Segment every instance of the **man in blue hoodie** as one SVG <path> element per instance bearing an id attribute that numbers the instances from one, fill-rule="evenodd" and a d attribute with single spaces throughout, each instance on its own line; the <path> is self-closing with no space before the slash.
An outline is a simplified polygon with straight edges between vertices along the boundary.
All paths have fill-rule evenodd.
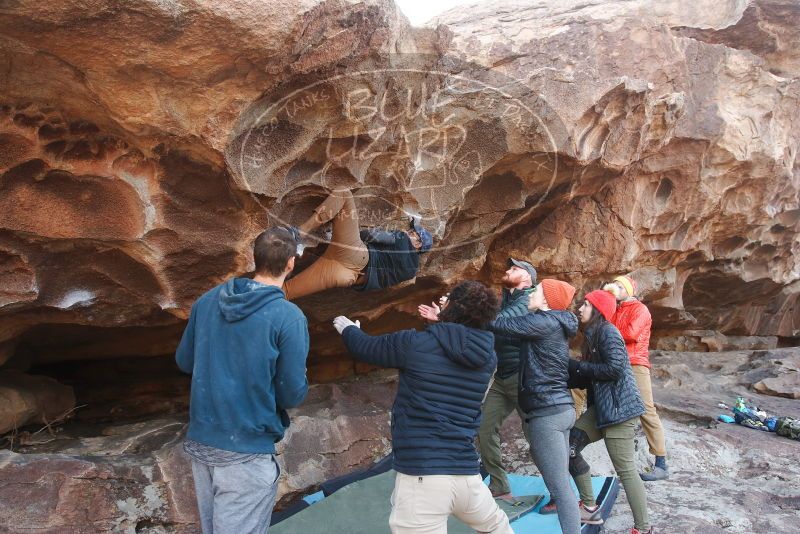
<path id="1" fill-rule="evenodd" d="M 274 228 L 259 234 L 254 243 L 255 278 L 233 278 L 202 295 L 192 308 L 188 323 L 176 353 L 176 361 L 181 370 L 192 375 L 189 428 L 184 448 L 191 459 L 202 529 L 205 534 L 234 532 L 238 534 L 267 532 L 277 494 L 277 485 L 280 469 L 274 457 L 275 447 L 289 425 L 286 409 L 300 405 L 307 394 L 306 359 L 310 347 L 306 318 L 298 307 L 285 299 L 281 286 L 294 267 L 297 242 L 288 229 Z"/>
<path id="2" fill-rule="evenodd" d="M 507 516 L 499 507 L 479 474 L 479 457 L 474 443 L 481 419 L 481 405 L 497 362 L 494 350 L 494 336 L 483 328 L 497 315 L 500 305 L 495 293 L 479 282 L 467 281 L 456 286 L 450 293 L 448 303 L 439 316 L 439 321 L 421 332 L 410 330 L 374 337 L 364 334 L 357 324 L 344 317 L 336 317 L 334 324 L 354 358 L 375 365 L 399 369 L 399 386 L 392 410 L 393 466 L 396 473 L 389 524 L 393 534 L 430 533 L 447 533 L 447 518 L 452 514 L 480 533 L 513 534 Z"/>

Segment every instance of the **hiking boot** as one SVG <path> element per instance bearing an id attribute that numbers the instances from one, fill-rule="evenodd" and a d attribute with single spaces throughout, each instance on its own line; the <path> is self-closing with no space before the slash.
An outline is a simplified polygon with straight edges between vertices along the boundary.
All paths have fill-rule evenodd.
<path id="1" fill-rule="evenodd" d="M 643 532 L 635 528 L 632 528 L 632 531 L 631 529 L 630 534 L 652 534 L 654 533 L 652 525 L 649 530 L 645 532 Z"/>
<path id="2" fill-rule="evenodd" d="M 644 481 L 656 481 L 665 480 L 669 478 L 669 472 L 668 468 L 654 467 L 653 469 L 647 472 L 640 474 L 640 478 Z"/>
<path id="3" fill-rule="evenodd" d="M 601 509 L 597 504 L 594 508 L 590 508 L 581 503 L 580 506 L 581 523 L 593 525 L 599 525 L 605 523 L 601 516 Z"/>

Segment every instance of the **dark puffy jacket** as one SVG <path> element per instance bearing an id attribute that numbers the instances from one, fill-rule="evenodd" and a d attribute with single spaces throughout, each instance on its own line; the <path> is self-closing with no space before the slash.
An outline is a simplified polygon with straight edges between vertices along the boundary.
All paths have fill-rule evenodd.
<path id="1" fill-rule="evenodd" d="M 374 365 L 399 369 L 399 385 L 392 411 L 392 434 L 395 470 L 404 474 L 421 476 L 438 474 L 469 475 L 479 474 L 479 456 L 474 443 L 480 423 L 481 405 L 496 365 L 496 357 L 493 349 L 494 337 L 491 332 L 466 327 L 459 324 L 444 322 L 431 325 L 425 331 L 408 330 L 376 337 L 367 335 L 355 326 L 347 327 L 343 333 L 344 344 L 355 358 Z"/>
<path id="2" fill-rule="evenodd" d="M 573 313 L 566 311 L 549 310 L 530 313 L 520 317 L 504 319 L 500 318 L 491 323 L 490 328 L 494 332 L 521 338 L 523 342 L 518 401 L 521 409 L 526 413 L 553 406 L 573 404 L 573 399 L 567 387 L 569 376 L 569 339 L 575 336 L 579 322 Z"/>
<path id="3" fill-rule="evenodd" d="M 589 391 L 587 404 L 595 406 L 596 411 L 597 427 L 602 428 L 626 421 L 643 414 L 645 410 L 630 364 L 624 341 L 617 328 L 601 317 L 585 331 L 588 347 L 588 354 L 584 354 L 582 361 L 570 360 L 570 371 L 571 387 L 586 387 Z"/>
<path id="4" fill-rule="evenodd" d="M 519 337 L 508 336 L 496 331 L 495 336 L 495 349 L 498 361 L 496 375 L 503 379 L 508 378 L 518 373 L 522 341 Z M 503 289 L 501 309 L 496 319 L 503 319 L 523 316 L 528 313 L 528 304 L 529 296 L 526 290 L 517 289 L 512 292 L 507 289 Z"/>

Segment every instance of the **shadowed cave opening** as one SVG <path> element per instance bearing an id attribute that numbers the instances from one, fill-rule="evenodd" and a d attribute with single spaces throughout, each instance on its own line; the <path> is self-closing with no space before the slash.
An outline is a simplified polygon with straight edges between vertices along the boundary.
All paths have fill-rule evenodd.
<path id="1" fill-rule="evenodd" d="M 28 375 L 49 377 L 72 389 L 75 396 L 75 408 L 65 407 L 63 411 L 70 414 L 62 420 L 51 421 L 56 432 L 63 432 L 65 438 L 88 437 L 107 433 L 109 428 L 167 418 L 188 419 L 189 398 L 191 377 L 180 370 L 175 362 L 174 353 L 186 323 L 182 322 L 159 327 L 131 327 L 117 328 L 59 324 L 38 325 L 21 336 L 13 356 L 6 364 L 6 369 L 21 371 Z M 333 329 L 311 328 L 312 338 L 328 348 L 316 353 L 313 346 L 308 358 L 308 377 L 311 384 L 344 383 L 356 377 L 373 373 L 377 369 L 351 359 L 337 342 L 338 336 Z M 382 317 L 371 323 L 371 332 L 395 330 L 398 316 L 408 321 L 406 314 L 394 315 L 394 320 Z M 32 423 L 16 431 L 32 433 L 41 431 L 45 426 L 41 423 Z M 26 452 L 25 447 L 19 448 L 18 441 L 17 452 Z M 308 305 L 317 306 L 317 301 L 311 300 Z"/>

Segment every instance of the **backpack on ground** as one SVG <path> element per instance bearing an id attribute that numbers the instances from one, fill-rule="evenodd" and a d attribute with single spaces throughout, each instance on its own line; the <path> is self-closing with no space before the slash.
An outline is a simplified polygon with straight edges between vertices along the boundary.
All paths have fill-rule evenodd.
<path id="1" fill-rule="evenodd" d="M 800 441 L 800 420 L 794 419 L 790 417 L 783 417 L 778 419 L 776 427 L 776 433 L 779 435 Z"/>

